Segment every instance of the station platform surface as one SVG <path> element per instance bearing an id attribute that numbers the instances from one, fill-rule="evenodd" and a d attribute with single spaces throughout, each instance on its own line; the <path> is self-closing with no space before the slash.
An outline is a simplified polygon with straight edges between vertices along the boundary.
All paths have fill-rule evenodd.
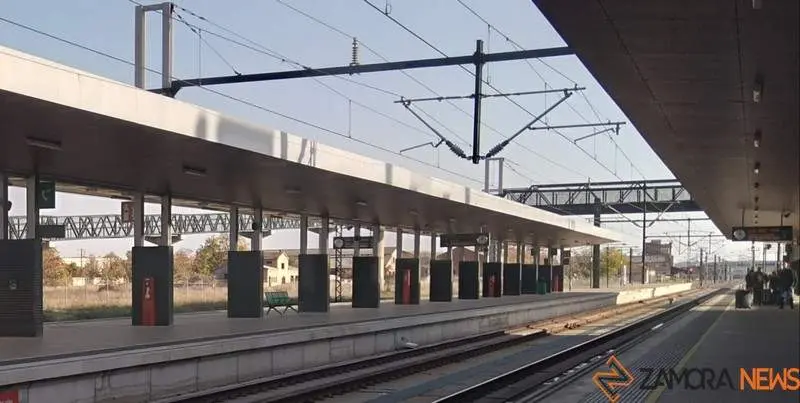
<path id="1" fill-rule="evenodd" d="M 755 306 L 750 309 L 735 309 L 732 291 L 695 308 L 687 314 L 655 331 L 653 335 L 633 347 L 618 354 L 617 358 L 633 377 L 631 385 L 615 387 L 620 402 L 661 402 L 666 403 L 691 402 L 797 402 L 800 397 L 800 373 L 793 369 L 794 381 L 790 378 L 787 385 L 790 390 L 780 390 L 779 384 L 762 391 L 752 390 L 749 381 L 742 378 L 741 371 L 746 371 L 752 378 L 754 369 L 771 368 L 776 371 L 800 367 L 800 309 L 795 301 L 795 309 L 780 309 L 776 306 Z M 590 379 L 597 371 L 608 371 L 608 367 L 604 364 L 581 378 L 565 386 L 546 399 L 552 402 L 565 402 L 600 403 L 610 401 Z M 765 379 L 760 382 L 765 386 L 770 383 Z"/>
<path id="2" fill-rule="evenodd" d="M 455 299 L 451 302 L 435 302 L 421 301 L 420 305 L 396 305 L 392 302 L 382 303 L 378 309 L 352 308 L 349 303 L 332 305 L 328 313 L 298 313 L 290 311 L 282 317 L 273 312 L 261 319 L 229 319 L 224 311 L 175 315 L 174 325 L 167 327 L 135 327 L 131 325 L 130 318 L 106 319 L 46 324 L 41 338 L 3 338 L 0 342 L 0 366 L 93 354 L 225 339 L 234 337 L 256 335 L 329 326 L 362 323 L 414 316 L 426 315 L 541 302 L 550 304 L 555 300 L 575 302 L 577 298 L 597 297 L 599 291 L 587 292 L 567 292 L 541 295 L 504 296 L 500 298 L 484 298 L 476 300 L 461 300 Z M 610 296 L 617 294 L 612 291 L 605 291 Z"/>

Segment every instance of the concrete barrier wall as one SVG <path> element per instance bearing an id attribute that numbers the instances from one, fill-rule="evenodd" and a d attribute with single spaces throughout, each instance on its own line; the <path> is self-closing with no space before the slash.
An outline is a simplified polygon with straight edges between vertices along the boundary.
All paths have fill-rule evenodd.
<path id="1" fill-rule="evenodd" d="M 677 284 L 663 285 L 652 287 L 643 287 L 627 290 L 620 291 L 617 297 L 617 303 L 618 305 L 636 302 L 686 291 L 691 290 L 693 283 L 679 283 Z"/>

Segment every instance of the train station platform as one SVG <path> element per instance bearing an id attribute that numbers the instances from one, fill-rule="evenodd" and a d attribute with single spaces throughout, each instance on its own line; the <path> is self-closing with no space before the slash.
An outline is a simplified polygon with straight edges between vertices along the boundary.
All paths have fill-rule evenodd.
<path id="1" fill-rule="evenodd" d="M 782 310 L 775 306 L 756 306 L 751 309 L 734 309 L 733 291 L 727 295 L 714 299 L 694 309 L 676 321 L 656 330 L 651 337 L 616 356 L 620 363 L 629 370 L 634 380 L 627 386 L 618 386 L 614 389 L 622 402 L 674 403 L 681 402 L 797 402 L 800 388 L 800 311 L 796 303 L 794 311 L 787 307 Z M 599 391 L 591 378 L 596 372 L 609 370 L 606 365 L 602 365 L 548 397 L 548 401 L 559 402 L 603 403 L 610 400 Z"/>
<path id="2" fill-rule="evenodd" d="M 377 309 L 354 309 L 348 306 L 333 306 L 329 313 L 288 313 L 284 316 L 270 315 L 262 319 L 229 319 L 221 312 L 177 316 L 172 327 L 131 327 L 129 319 L 102 320 L 48 324 L 41 339 L 9 338 L 0 342 L 0 389 L 15 388 L 28 397 L 28 401 L 102 401 L 110 399 L 150 400 L 271 376 L 388 353 L 399 349 L 406 342 L 424 345 L 501 330 L 558 316 L 618 305 L 621 298 L 634 290 L 593 291 L 589 292 L 570 292 L 442 302 L 422 302 L 419 306 L 386 304 Z M 688 289 L 689 284 L 652 287 L 678 292 Z M 65 400 L 61 397 L 75 395 L 75 399 Z"/>

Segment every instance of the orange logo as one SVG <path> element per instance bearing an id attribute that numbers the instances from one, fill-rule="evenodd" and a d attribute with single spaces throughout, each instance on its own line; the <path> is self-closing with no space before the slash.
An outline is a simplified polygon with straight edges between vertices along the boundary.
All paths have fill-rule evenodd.
<path id="1" fill-rule="evenodd" d="M 634 378 L 630 372 L 619 361 L 613 354 L 606 362 L 610 369 L 609 371 L 601 371 L 594 374 L 592 378 L 594 383 L 608 399 L 612 403 L 618 403 L 620 396 L 615 389 L 627 387 L 633 383 Z"/>

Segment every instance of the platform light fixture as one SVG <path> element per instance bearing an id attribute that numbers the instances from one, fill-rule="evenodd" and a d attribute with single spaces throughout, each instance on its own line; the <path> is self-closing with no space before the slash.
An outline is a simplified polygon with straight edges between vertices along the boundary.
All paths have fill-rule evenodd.
<path id="1" fill-rule="evenodd" d="M 754 166 L 753 171 L 755 175 L 759 175 L 761 166 L 760 162 L 755 162 Z"/>
<path id="2" fill-rule="evenodd" d="M 414 216 L 418 216 L 419 213 L 416 210 L 412 209 L 410 210 L 409 211 L 409 215 Z"/>
<path id="3" fill-rule="evenodd" d="M 62 151 L 62 146 L 60 141 L 37 138 L 31 137 L 27 137 L 26 139 L 28 146 L 34 147 L 56 151 Z"/>
<path id="4" fill-rule="evenodd" d="M 283 190 L 288 194 L 299 194 L 301 193 L 301 189 L 297 187 L 287 187 Z"/>
<path id="5" fill-rule="evenodd" d="M 367 201 L 359 200 L 355 202 L 356 205 L 362 207 L 367 207 L 368 205 Z"/>
<path id="6" fill-rule="evenodd" d="M 187 175 L 200 177 L 204 177 L 208 174 L 204 168 L 200 168 L 183 165 L 183 173 Z"/>
<path id="7" fill-rule="evenodd" d="M 755 131 L 753 138 L 753 145 L 755 148 L 759 148 L 761 144 L 762 138 L 762 133 L 760 129 Z"/>
<path id="8" fill-rule="evenodd" d="M 762 76 L 758 75 L 754 81 L 753 92 L 753 103 L 760 103 L 762 99 L 763 95 L 764 85 L 764 81 Z"/>
<path id="9" fill-rule="evenodd" d="M 752 0 L 752 8 L 755 10 L 760 10 L 762 7 L 762 0 Z"/>

